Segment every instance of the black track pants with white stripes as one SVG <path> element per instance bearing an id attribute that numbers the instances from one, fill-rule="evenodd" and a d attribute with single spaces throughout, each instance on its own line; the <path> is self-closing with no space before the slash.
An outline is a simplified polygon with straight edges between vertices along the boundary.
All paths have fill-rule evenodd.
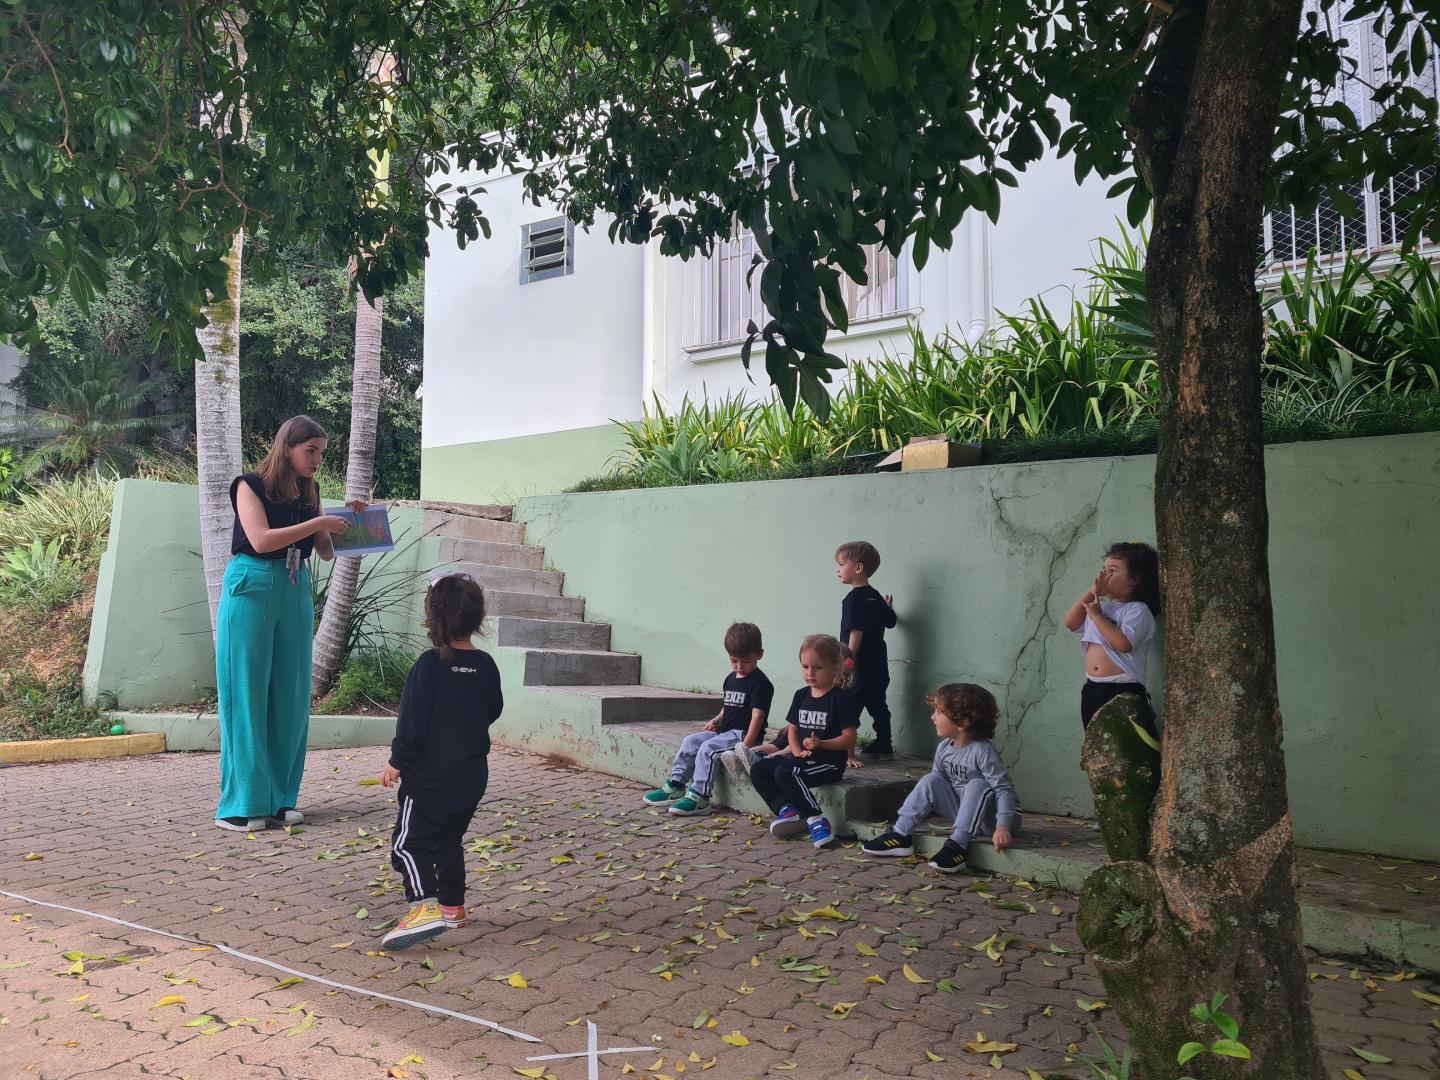
<path id="1" fill-rule="evenodd" d="M 787 803 L 806 817 L 819 815 L 823 812 L 810 789 L 815 786 L 840 781 L 845 775 L 845 764 L 837 765 L 812 758 L 799 759 L 787 754 L 776 754 L 761 758 L 751 768 L 751 781 L 756 791 L 776 815 Z"/>
<path id="2" fill-rule="evenodd" d="M 465 893 L 465 867 L 462 843 L 479 801 L 478 797 L 461 800 L 436 798 L 422 791 L 408 795 L 402 780 L 396 826 L 392 834 L 392 865 L 403 879 L 407 900 L 411 903 L 432 898 L 447 906 L 463 905 Z"/>

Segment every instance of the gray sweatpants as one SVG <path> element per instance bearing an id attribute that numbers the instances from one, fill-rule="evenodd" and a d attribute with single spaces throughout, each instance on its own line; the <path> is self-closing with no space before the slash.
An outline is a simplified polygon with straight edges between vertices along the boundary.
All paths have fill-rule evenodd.
<path id="1" fill-rule="evenodd" d="M 953 822 L 952 840 L 967 851 L 972 837 L 992 835 L 997 825 L 995 791 L 985 782 L 973 779 L 966 783 L 958 796 L 952 786 L 936 772 L 930 772 L 920 779 L 901 807 L 894 830 L 906 836 L 912 835 L 916 827 L 932 813 Z"/>
<path id="2" fill-rule="evenodd" d="M 742 742 L 745 732 L 738 730 L 715 732 L 701 730 L 685 737 L 676 755 L 672 769 L 671 780 L 677 783 L 684 783 L 689 777 L 689 787 L 702 796 L 708 798 L 712 791 L 714 770 L 720 754 Z"/>

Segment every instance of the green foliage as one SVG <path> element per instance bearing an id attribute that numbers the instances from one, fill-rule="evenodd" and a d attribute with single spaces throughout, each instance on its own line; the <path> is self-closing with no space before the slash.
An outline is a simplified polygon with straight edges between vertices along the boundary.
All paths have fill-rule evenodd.
<path id="1" fill-rule="evenodd" d="M 27 476 L 49 473 L 62 475 L 116 473 L 132 468 L 140 453 L 140 446 L 152 432 L 175 421 L 174 415 L 143 415 L 142 410 L 164 384 L 156 379 L 133 384 L 126 365 L 104 353 L 88 353 L 73 361 L 50 355 L 26 374 L 29 379 L 28 401 L 42 410 L 17 421 L 24 433 L 15 436 L 29 445 L 38 436 L 38 445 L 32 445 L 20 462 L 20 471 Z"/>
<path id="2" fill-rule="evenodd" d="M 15 460 L 13 450 L 8 447 L 0 447 L 0 503 L 11 495 L 15 470 Z"/>
<path id="3" fill-rule="evenodd" d="M 87 705 L 83 699 L 82 682 L 78 671 L 54 681 L 40 681 L 23 672 L 0 696 L 0 740 L 19 739 L 73 738 L 106 734 L 110 721 L 97 706 Z"/>
<path id="4" fill-rule="evenodd" d="M 11 549 L 0 558 L 0 601 L 23 609 L 42 617 L 74 600 L 84 588 L 83 570 L 77 564 L 61 557 L 59 539 L 43 545 L 37 538 L 30 546 Z"/>
<path id="5" fill-rule="evenodd" d="M 1062 314 L 1035 298 L 1020 315 L 1002 316 L 1000 329 L 972 344 L 945 337 L 932 342 L 912 332 L 909 355 L 854 364 L 824 424 L 802 403 L 790 412 L 778 398 L 755 403 L 730 395 L 715 402 L 683 400 L 670 411 L 657 398 L 639 421 L 618 424 L 629 446 L 609 472 L 574 488 L 585 491 L 861 472 L 914 436 L 941 433 L 961 442 L 982 442 L 987 463 L 1155 452 L 1158 434 L 1158 379 L 1145 296 L 1141 246 L 1128 237 L 1102 243 L 1102 262 L 1091 270 L 1091 287 Z M 1313 255 L 1302 273 L 1282 275 L 1266 308 L 1267 343 L 1262 396 L 1267 442 L 1278 442 L 1440 430 L 1440 333 L 1436 271 L 1424 259 L 1412 258 L 1385 272 L 1375 271 L 1373 260 L 1348 260 L 1332 281 Z"/>
<path id="6" fill-rule="evenodd" d="M 551 0 L 520 8 L 506 40 L 544 42 L 542 49 L 502 48 L 507 76 L 491 90 L 508 105 L 506 139 L 525 159 L 557 162 L 525 177 L 528 191 L 558 200 L 577 221 L 612 214 L 611 236 L 635 242 L 657 237 L 665 254 L 703 253 L 740 223 L 754 230 L 765 265 L 756 276 L 769 318 L 746 342 L 763 352 L 765 370 L 787 407 L 801 400 L 823 418 L 831 402 L 824 388 L 841 362 L 825 348 L 828 328 L 847 329 L 839 275 L 865 281 L 863 246 L 883 242 L 897 256 L 907 243 L 919 268 L 936 248 L 948 248 L 965 213 L 999 216 L 1003 190 L 1050 148 L 1073 159 L 1075 177 L 1114 178 L 1132 224 L 1143 220 L 1152 196 L 1130 139 L 1174 145 L 1185 140 L 1187 118 L 1167 108 L 1135 109 L 1142 85 L 1183 97 L 1209 72 L 1195 73 L 1189 40 L 1226 34 L 1207 25 L 1219 9 L 1188 3 L 1162 6 L 1114 2 L 1047 5 L 913 3 L 877 4 L 814 0 L 800 6 L 719 0 L 702 5 L 610 5 Z M 1352 11 L 1338 0 L 1324 0 L 1298 29 L 1277 122 L 1267 134 L 1277 153 L 1269 183 L 1270 200 L 1312 210 L 1323 191 L 1346 209 L 1357 180 L 1402 177 L 1436 163 L 1436 102 L 1408 82 L 1424 74 L 1440 34 L 1440 7 L 1403 0 L 1375 0 Z M 1331 92 L 1345 58 L 1328 29 L 1355 12 L 1371 20 L 1383 60 L 1360 100 Z M 1408 226 L 1406 242 L 1440 234 L 1440 184 L 1412 182 L 1395 209 Z M 1272 36 L 1237 44 L 1258 63 L 1284 62 L 1292 51 Z M 1062 393 L 1058 399 L 1016 403 L 1028 415 L 1085 403 L 1083 395 Z M 1369 28 L 1357 18 L 1344 31 L 1368 51 Z"/>
<path id="7" fill-rule="evenodd" d="M 1230 1059 L 1249 1060 L 1252 1055 L 1248 1047 L 1238 1041 L 1239 1025 L 1235 1018 L 1221 1010 L 1228 995 L 1217 991 L 1209 1003 L 1199 1002 L 1192 1008 L 1191 1015 L 1202 1024 L 1214 1026 L 1222 1036 L 1208 1045 L 1197 1041 L 1186 1042 L 1177 1053 L 1177 1062 L 1182 1066 L 1197 1057 L 1207 1054 Z M 1189 1077 L 1183 1077 L 1179 1080 L 1194 1080 Z"/>
<path id="8" fill-rule="evenodd" d="M 340 714 L 352 711 L 359 705 L 383 710 L 393 708 L 399 701 L 407 675 L 417 656 L 413 652 L 391 647 L 383 647 L 373 651 L 367 650 L 354 653 L 342 668 L 330 693 L 318 703 L 317 712 L 324 714 Z"/>
<path id="9" fill-rule="evenodd" d="M 395 555 L 384 559 L 368 559 L 363 562 L 339 658 L 342 671 L 353 657 L 362 655 L 385 656 L 408 652 L 413 656 L 415 647 L 424 637 L 418 622 L 415 604 L 416 588 L 424 579 L 420 572 L 395 568 L 395 562 L 406 562 L 405 557 L 421 539 L 420 535 L 412 536 L 408 530 L 401 530 L 395 534 Z M 317 630 L 324 610 L 329 578 L 317 571 L 318 558 L 312 561 L 311 581 Z"/>
<path id="10" fill-rule="evenodd" d="M 1129 1043 L 1121 1044 L 1119 1056 L 1098 1029 L 1092 1025 L 1090 1029 L 1092 1037 L 1100 1048 L 1100 1056 L 1098 1060 L 1083 1054 L 1075 1054 L 1076 1058 L 1089 1069 L 1093 1080 L 1132 1080 L 1133 1052 Z"/>
<path id="11" fill-rule="evenodd" d="M 114 482 L 108 479 L 80 476 L 66 480 L 54 480 L 21 493 L 16 504 L 0 506 L 0 550 L 32 545 L 37 541 L 44 545 L 59 543 L 61 551 L 87 567 L 97 560 L 107 544 L 114 494 Z"/>
<path id="12" fill-rule="evenodd" d="M 246 282 L 241 315 L 241 382 L 246 455 L 252 457 L 255 440 L 268 444 L 284 419 L 303 412 L 314 416 L 332 436 L 325 469 L 339 476 L 337 496 L 342 493 L 349 433 L 354 333 L 354 305 L 345 268 L 320 262 L 314 253 L 288 246 L 277 256 L 279 275 L 268 281 Z M 26 366 L 14 383 L 31 407 L 48 408 L 52 397 L 43 374 L 52 370 L 70 371 L 105 358 L 113 369 L 146 388 L 147 400 L 132 404 L 128 419 L 162 411 L 167 415 L 132 422 L 134 431 L 118 433 L 126 451 L 111 466 L 124 473 L 194 484 L 194 448 L 178 449 L 169 438 L 132 455 L 128 442 L 139 443 L 143 431 L 163 422 L 169 436 L 193 430 L 194 377 L 177 367 L 169 346 L 152 342 L 146 335 L 146 316 L 160 304 L 164 284 L 145 278 L 137 283 L 112 271 L 108 294 L 95 300 L 86 316 L 68 295 L 42 311 L 38 326 L 40 341 L 28 349 Z M 420 449 L 420 384 L 423 337 L 423 281 L 416 279 L 396 287 L 385 301 L 374 494 L 380 498 L 412 498 L 418 496 Z"/>

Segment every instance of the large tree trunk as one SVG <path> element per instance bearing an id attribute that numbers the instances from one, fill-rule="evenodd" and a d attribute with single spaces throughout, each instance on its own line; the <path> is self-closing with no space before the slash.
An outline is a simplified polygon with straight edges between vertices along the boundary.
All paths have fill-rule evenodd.
<path id="1" fill-rule="evenodd" d="M 374 464 L 380 390 L 380 366 L 383 325 L 383 297 L 376 296 L 373 306 L 357 291 L 351 416 L 345 494 L 347 500 L 368 500 L 373 486 Z M 328 690 L 342 660 L 357 590 L 361 559 L 357 557 L 338 557 L 328 580 L 324 610 L 314 643 L 312 674 L 315 694 L 323 694 Z"/>
<path id="2" fill-rule="evenodd" d="M 229 484 L 242 468 L 241 420 L 239 366 L 241 262 L 244 234 L 236 234 L 226 261 L 226 294 L 203 309 L 209 324 L 197 332 L 204 356 L 197 362 L 195 374 L 196 445 L 203 566 L 213 633 L 224 572 L 230 558 L 234 514 L 229 499 Z"/>
<path id="3" fill-rule="evenodd" d="M 1144 744 L 1121 738 L 1129 723 L 1121 703 L 1087 732 L 1086 765 L 1097 794 L 1125 775 L 1135 798 L 1113 802 L 1102 816 L 1102 831 L 1115 861 L 1088 881 L 1081 900 L 1080 932 L 1149 1077 L 1236 1075 L 1301 1080 L 1322 1076 L 1309 1007 L 1276 686 L 1260 397 L 1261 317 L 1254 279 L 1264 188 L 1285 73 L 1297 34 L 1301 0 L 1182 0 L 1165 23 L 1154 64 L 1130 114 L 1138 162 L 1157 199 L 1146 270 L 1161 378 L 1162 416 L 1156 483 L 1158 538 L 1167 615 L 1162 776 L 1148 816 Z M 1206 1054 L 1178 1069 L 1175 1052 L 1189 1038 L 1208 1044 L 1221 1036 L 1187 1014 L 1191 1005 L 1224 990 L 1254 1058 L 1247 1065 Z M 1140 825 L 1148 827 L 1148 852 L 1125 851 Z"/>

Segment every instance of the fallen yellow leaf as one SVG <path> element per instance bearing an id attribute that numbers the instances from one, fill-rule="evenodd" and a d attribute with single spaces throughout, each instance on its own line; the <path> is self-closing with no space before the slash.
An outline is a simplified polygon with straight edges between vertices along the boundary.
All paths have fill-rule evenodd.
<path id="1" fill-rule="evenodd" d="M 537 1080 L 543 1077 L 546 1069 L 542 1066 L 527 1069 L 515 1067 L 513 1070 L 516 1074 Z"/>
<path id="2" fill-rule="evenodd" d="M 936 1054 L 927 1048 L 924 1052 L 928 1060 L 932 1062 L 942 1062 L 946 1059 L 943 1056 Z"/>
<path id="3" fill-rule="evenodd" d="M 521 972 L 517 971 L 507 977 L 505 981 L 507 985 L 513 988 L 528 988 L 528 982 Z"/>
<path id="4" fill-rule="evenodd" d="M 158 1000 L 151 1008 L 154 1009 L 166 1007 L 174 1005 L 181 1005 L 185 1004 L 185 998 L 178 995 L 168 995 Z"/>
<path id="5" fill-rule="evenodd" d="M 1019 1044 L 987 1040 L 983 1032 L 977 1032 L 975 1041 L 963 1044 L 966 1051 L 978 1054 L 1001 1053 L 1011 1052 L 1018 1048 Z"/>
<path id="6" fill-rule="evenodd" d="M 878 952 L 866 942 L 861 941 L 857 943 L 856 947 L 857 951 L 860 955 L 872 957 L 878 956 Z"/>
<path id="7" fill-rule="evenodd" d="M 887 981 L 885 978 L 877 974 L 868 976 L 865 980 L 866 983 L 881 985 L 886 985 Z"/>
<path id="8" fill-rule="evenodd" d="M 907 963 L 902 966 L 902 973 L 906 980 L 912 983 L 919 984 L 923 984 L 931 981 L 921 976 Z"/>
<path id="9" fill-rule="evenodd" d="M 1363 1074 L 1357 1070 L 1352 1068 L 1344 1068 L 1343 1073 L 1347 1080 L 1366 1080 Z"/>
<path id="10" fill-rule="evenodd" d="M 32 852 L 27 854 L 23 857 L 23 861 L 39 861 L 44 859 L 44 855 L 40 853 L 36 853 Z"/>
<path id="11" fill-rule="evenodd" d="M 750 1045 L 750 1040 L 737 1030 L 727 1035 L 721 1036 L 721 1040 L 730 1045 L 738 1047 L 744 1047 Z"/>
<path id="12" fill-rule="evenodd" d="M 725 930 L 723 926 L 717 926 L 715 931 L 717 936 L 720 940 L 729 941 L 734 940 L 733 936 Z"/>

